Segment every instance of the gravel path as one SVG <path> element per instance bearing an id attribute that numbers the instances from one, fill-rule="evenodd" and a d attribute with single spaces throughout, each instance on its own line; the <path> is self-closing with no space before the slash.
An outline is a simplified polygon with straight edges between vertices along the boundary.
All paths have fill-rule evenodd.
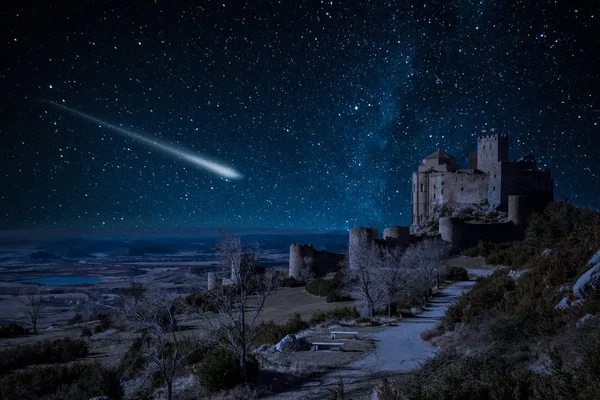
<path id="1" fill-rule="evenodd" d="M 445 288 L 433 298 L 425 311 L 416 317 L 403 319 L 395 326 L 390 327 L 380 332 L 368 335 L 377 342 L 376 351 L 357 361 L 307 383 L 302 386 L 269 398 L 271 400 L 296 399 L 319 399 L 326 398 L 330 390 L 335 389 L 338 377 L 343 379 L 346 395 L 354 399 L 369 398 L 373 388 L 379 383 L 381 378 L 391 372 L 405 373 L 415 370 L 421 362 L 435 354 L 435 348 L 428 342 L 423 341 L 420 336 L 421 332 L 431 328 L 443 317 L 448 306 L 456 302 L 461 295 L 471 289 L 475 282 L 469 281 L 455 283 Z M 486 275 L 494 271 L 479 270 L 477 275 Z"/>

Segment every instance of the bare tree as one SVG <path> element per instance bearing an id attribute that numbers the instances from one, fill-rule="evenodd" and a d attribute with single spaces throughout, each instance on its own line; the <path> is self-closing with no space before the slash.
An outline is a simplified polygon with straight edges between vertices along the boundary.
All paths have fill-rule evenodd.
<path id="1" fill-rule="evenodd" d="M 175 293 L 156 290 L 151 290 L 140 298 L 130 297 L 124 301 L 122 315 L 124 324 L 132 330 L 142 332 L 143 338 L 142 353 L 146 362 L 145 369 L 145 379 L 158 372 L 167 387 L 167 399 L 172 400 L 172 384 L 176 375 L 184 366 L 189 356 L 194 350 L 193 346 L 186 345 L 181 339 L 177 322 L 177 312 L 182 309 L 179 296 Z"/>
<path id="2" fill-rule="evenodd" d="M 224 232 L 216 246 L 224 271 L 224 275 L 231 271 L 231 285 L 223 284 L 206 293 L 219 311 L 216 315 L 208 313 L 201 314 L 214 337 L 220 345 L 234 353 L 239 358 L 241 381 L 247 381 L 247 364 L 250 347 L 256 336 L 259 321 L 259 317 L 267 298 L 276 289 L 275 275 L 267 269 L 264 273 L 256 273 L 256 263 L 260 255 L 258 246 L 243 246 L 240 238 Z"/>
<path id="3" fill-rule="evenodd" d="M 347 281 L 347 287 L 351 296 L 359 303 L 362 312 L 366 312 L 368 316 L 373 317 L 375 312 L 386 305 L 386 291 L 381 279 L 383 266 L 381 248 L 375 244 L 367 242 L 352 243 L 350 251 L 352 254 L 352 267 L 347 269 L 346 277 Z"/>
<path id="4" fill-rule="evenodd" d="M 303 283 L 309 283 L 312 279 L 314 274 L 313 271 L 314 261 L 312 257 L 302 257 L 302 266 L 300 272 L 301 278 Z"/>
<path id="5" fill-rule="evenodd" d="M 424 295 L 426 302 L 429 298 L 431 289 L 436 286 L 439 287 L 439 283 L 443 259 L 447 256 L 449 249 L 448 244 L 439 239 L 426 239 L 406 249 L 404 256 L 404 263 L 409 270 L 411 275 L 411 280 L 414 288 Z"/>
<path id="6" fill-rule="evenodd" d="M 92 289 L 94 290 L 90 290 L 87 294 L 87 304 L 89 312 L 92 318 L 94 318 L 99 314 L 100 306 L 100 295 L 98 290 L 96 289 Z"/>
<path id="7" fill-rule="evenodd" d="M 391 247 L 384 250 L 382 257 L 382 265 L 380 273 L 378 274 L 385 289 L 385 299 L 388 312 L 388 316 L 391 316 L 392 305 L 399 294 L 408 290 L 411 285 L 411 278 L 404 259 L 404 250 L 399 247 Z"/>
<path id="8" fill-rule="evenodd" d="M 47 307 L 48 303 L 44 301 L 43 297 L 37 288 L 34 290 L 30 291 L 25 294 L 24 298 L 16 297 L 17 300 L 24 306 L 25 312 L 29 318 L 33 326 L 33 332 L 37 334 L 37 325 L 39 320 L 42 316 L 42 311 Z"/>

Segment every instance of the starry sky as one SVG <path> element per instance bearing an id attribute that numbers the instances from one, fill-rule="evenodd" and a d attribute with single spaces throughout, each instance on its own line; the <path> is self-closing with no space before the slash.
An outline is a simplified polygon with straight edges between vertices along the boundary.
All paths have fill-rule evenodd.
<path id="1" fill-rule="evenodd" d="M 379 227 L 410 224 L 410 179 L 421 158 L 441 147 L 467 168 L 468 153 L 476 150 L 476 136 L 492 132 L 510 135 L 511 160 L 531 152 L 554 174 L 557 199 L 570 198 L 576 205 L 600 208 L 600 103 L 600 14 L 592 1 L 469 0 L 403 1 L 90 1 L 68 2 L 51 0 L 4 4 L 0 16 L 2 35 L 0 125 L 0 229 L 59 227 L 267 227 L 321 229 L 345 229 L 358 225 Z M 231 180 L 168 156 L 138 141 L 51 105 L 50 100 L 144 136 L 185 149 L 231 167 L 243 174 L 243 179 Z"/>

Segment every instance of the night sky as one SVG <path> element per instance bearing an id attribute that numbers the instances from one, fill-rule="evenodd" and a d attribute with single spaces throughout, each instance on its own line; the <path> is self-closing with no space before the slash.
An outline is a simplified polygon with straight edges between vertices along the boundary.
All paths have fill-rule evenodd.
<path id="1" fill-rule="evenodd" d="M 356 225 L 383 226 L 410 224 L 410 179 L 420 160 L 438 148 L 445 149 L 466 169 L 468 153 L 476 150 L 476 137 L 484 131 L 510 135 L 511 160 L 533 151 L 543 167 L 551 168 L 556 184 L 556 199 L 567 198 L 581 206 L 600 208 L 600 25 L 600 14 L 591 1 L 319 1 L 82 1 L 70 3 L 50 0 L 1 7 L 0 26 L 2 33 L 0 128 L 0 229 L 47 227 L 89 228 L 214 226 L 343 229 Z M 146 144 L 47 103 L 55 102 L 136 133 L 188 151 L 235 169 L 243 179 L 228 179 L 168 155 Z"/>

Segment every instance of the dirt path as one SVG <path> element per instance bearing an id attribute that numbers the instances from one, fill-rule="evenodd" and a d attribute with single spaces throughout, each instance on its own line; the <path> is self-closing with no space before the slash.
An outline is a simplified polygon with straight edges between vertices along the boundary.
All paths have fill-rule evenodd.
<path id="1" fill-rule="evenodd" d="M 432 299 L 426 310 L 417 317 L 404 319 L 396 326 L 390 327 L 382 331 L 369 335 L 377 344 L 374 352 L 355 362 L 344 366 L 337 370 L 306 383 L 300 387 L 292 389 L 284 393 L 269 397 L 270 400 L 296 399 L 326 399 L 330 391 L 336 388 L 338 377 L 342 377 L 346 396 L 354 400 L 370 398 L 373 388 L 380 383 L 382 377 L 410 372 L 416 369 L 421 362 L 435 354 L 435 348 L 428 342 L 421 340 L 420 333 L 431 328 L 443 317 L 448 306 L 456 302 L 461 295 L 471 289 L 475 281 L 453 283 L 444 289 Z M 488 270 L 476 270 L 473 275 L 488 275 L 494 271 Z M 323 352 L 325 358 L 331 353 Z"/>

